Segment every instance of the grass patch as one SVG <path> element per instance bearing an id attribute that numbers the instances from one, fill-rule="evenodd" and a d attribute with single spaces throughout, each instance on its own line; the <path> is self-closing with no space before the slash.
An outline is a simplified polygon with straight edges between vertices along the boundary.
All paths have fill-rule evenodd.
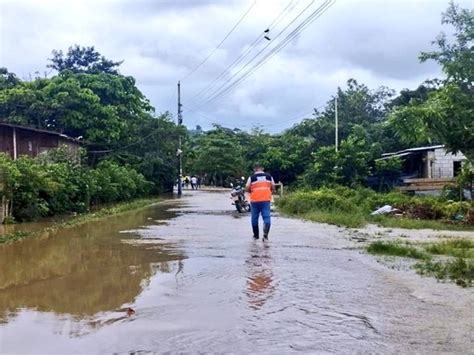
<path id="1" fill-rule="evenodd" d="M 392 256 L 407 257 L 411 258 L 428 260 L 431 258 L 429 254 L 412 246 L 402 244 L 398 242 L 382 241 L 375 241 L 368 246 L 367 251 L 372 254 L 379 255 L 387 255 Z"/>
<path id="2" fill-rule="evenodd" d="M 474 231 L 474 226 L 465 224 L 457 224 L 445 223 L 440 221 L 434 220 L 427 220 L 417 219 L 403 218 L 384 216 L 367 216 L 367 222 L 373 223 L 383 227 L 395 228 L 410 229 L 426 229 L 441 230 L 464 231 Z"/>
<path id="3" fill-rule="evenodd" d="M 54 231 L 63 228 L 69 228 L 102 219 L 111 216 L 116 215 L 130 211 L 148 207 L 153 204 L 158 202 L 159 198 L 149 198 L 147 199 L 141 199 L 120 203 L 112 206 L 101 208 L 96 211 L 76 216 L 66 221 L 56 223 L 51 226 L 36 232 L 26 232 L 20 231 L 3 235 L 0 235 L 0 244 L 14 242 L 29 237 L 42 234 L 43 232 Z"/>
<path id="4" fill-rule="evenodd" d="M 472 286 L 474 278 L 474 260 L 459 257 L 445 262 L 441 261 L 434 262 L 428 260 L 423 262 L 417 263 L 414 267 L 419 274 L 433 276 L 440 280 L 444 280 L 448 279 L 463 287 L 468 287 Z"/>
<path id="5" fill-rule="evenodd" d="M 474 259 L 474 241 L 467 239 L 451 239 L 449 240 L 432 244 L 425 246 L 425 250 L 431 254 L 440 255 L 446 255 L 456 257 L 467 258 Z"/>
<path id="6" fill-rule="evenodd" d="M 343 227 L 356 228 L 361 227 L 365 225 L 365 221 L 363 216 L 359 214 L 338 213 L 334 213 L 319 211 L 314 211 L 299 215 L 301 218 L 308 220 L 321 223 L 326 223 L 335 225 Z"/>
<path id="7" fill-rule="evenodd" d="M 141 199 L 135 200 L 128 202 L 120 203 L 112 206 L 101 208 L 96 211 L 80 215 L 77 216 L 69 220 L 59 224 L 58 227 L 66 227 L 75 226 L 89 222 L 101 219 L 106 217 L 123 213 L 133 210 L 136 210 L 147 207 L 159 201 L 159 198 L 150 198 L 146 199 Z"/>
<path id="8" fill-rule="evenodd" d="M 413 266 L 417 273 L 434 277 L 440 280 L 450 280 L 463 287 L 469 287 L 473 285 L 474 275 L 474 241 L 467 239 L 453 239 L 442 242 L 430 244 L 423 246 L 424 251 L 411 245 L 388 241 L 377 241 L 373 242 L 367 247 L 367 251 L 372 254 L 414 258 L 421 260 Z M 443 255 L 455 258 L 450 258 L 443 260 L 438 260 L 434 261 L 431 254 L 436 255 Z"/>

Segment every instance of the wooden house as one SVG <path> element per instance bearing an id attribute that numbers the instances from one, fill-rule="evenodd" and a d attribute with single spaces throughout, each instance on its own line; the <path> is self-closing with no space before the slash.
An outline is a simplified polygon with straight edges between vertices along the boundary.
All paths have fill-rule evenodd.
<path id="1" fill-rule="evenodd" d="M 78 140 L 57 132 L 49 131 L 46 130 L 0 122 L 0 151 L 9 155 L 15 160 L 22 155 L 27 155 L 31 157 L 35 157 L 51 149 L 63 146 L 67 147 L 73 156 L 79 153 L 79 149 L 82 143 Z"/>

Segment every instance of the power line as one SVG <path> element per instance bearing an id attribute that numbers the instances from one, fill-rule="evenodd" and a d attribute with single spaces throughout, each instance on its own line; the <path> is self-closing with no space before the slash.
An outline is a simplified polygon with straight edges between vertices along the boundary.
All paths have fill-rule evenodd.
<path id="1" fill-rule="evenodd" d="M 223 96 L 229 92 L 257 70 L 270 59 L 288 45 L 292 39 L 293 39 L 305 29 L 309 25 L 318 18 L 330 7 L 334 4 L 334 0 L 327 0 L 312 13 L 277 45 L 268 53 L 238 79 L 231 83 L 221 90 L 226 84 L 220 86 L 218 90 L 214 91 L 206 100 L 201 103 L 201 107 Z M 262 50 L 248 62 L 244 68 L 260 54 L 264 50 Z M 243 68 L 231 78 L 231 79 L 241 72 Z M 306 11 L 306 7 L 302 13 Z"/>
<path id="2" fill-rule="evenodd" d="M 260 33 L 247 49 L 246 51 L 242 53 L 230 64 L 209 84 L 201 90 L 191 97 L 191 99 L 198 97 L 203 93 L 211 89 L 219 80 L 227 75 L 231 69 L 243 61 L 250 53 L 264 38 Z M 291 0 L 287 6 L 277 15 L 270 25 L 267 26 L 267 29 L 271 30 L 274 26 L 276 27 L 286 16 L 281 17 L 288 9 L 288 15 L 293 10 L 299 0 Z M 293 6 L 289 11 L 289 7 L 295 2 Z"/>
<path id="3" fill-rule="evenodd" d="M 306 118 L 306 116 L 315 112 L 315 110 L 317 110 L 321 108 L 326 106 L 326 104 L 323 104 L 319 106 L 311 109 L 312 110 L 301 112 L 300 114 L 296 115 L 289 119 L 284 119 L 286 120 L 282 121 L 275 122 L 269 125 L 266 125 L 266 127 L 272 127 L 280 125 L 284 123 L 286 123 L 294 121 L 301 119 Z"/>
<path id="4" fill-rule="evenodd" d="M 195 72 L 211 58 L 213 54 L 217 51 L 225 41 L 234 31 L 238 26 L 245 18 L 247 15 L 255 5 L 257 1 L 258 0 L 254 0 L 252 4 L 248 9 L 233 27 L 222 40 L 209 54 L 207 57 L 183 77 L 181 80 L 182 81 L 187 78 Z"/>
<path id="5" fill-rule="evenodd" d="M 230 81 L 233 79 L 248 66 L 263 52 L 273 43 L 271 41 L 265 46 L 255 55 L 240 68 L 237 72 L 233 74 L 229 80 Z M 275 36 L 273 40 L 277 39 L 280 35 L 286 31 L 308 8 L 316 1 L 314 0 L 313 0 L 292 20 Z M 209 98 L 214 96 L 215 94 L 219 92 L 220 89 L 224 87 L 227 83 L 224 83 L 218 87 L 213 93 L 206 98 L 204 100 L 201 104 L 205 104 Z"/>
<path id="6" fill-rule="evenodd" d="M 289 34 L 275 47 L 239 78 L 222 90 L 218 92 L 208 99 L 205 103 L 208 103 L 213 101 L 220 97 L 221 97 L 228 93 L 242 82 L 251 75 L 270 59 L 284 48 L 299 34 L 310 24 L 319 17 L 333 4 L 332 0 L 327 0 L 317 9 L 310 15 L 298 26 Z"/>
<path id="7" fill-rule="evenodd" d="M 202 117 L 207 119 L 207 123 L 212 123 L 210 124 L 216 123 L 216 120 L 213 118 L 196 109 L 190 108 L 190 107 L 186 105 L 182 105 L 183 107 L 192 112 L 193 112 L 198 115 Z"/>

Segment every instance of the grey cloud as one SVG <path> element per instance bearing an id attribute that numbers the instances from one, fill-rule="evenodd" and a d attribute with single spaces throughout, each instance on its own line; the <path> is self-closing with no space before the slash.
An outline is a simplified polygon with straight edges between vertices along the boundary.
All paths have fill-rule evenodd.
<path id="1" fill-rule="evenodd" d="M 251 126 L 260 123 L 275 131 L 285 128 L 285 120 L 326 102 L 339 86 L 344 86 L 347 79 L 353 77 L 373 88 L 383 84 L 398 90 L 405 87 L 413 88 L 426 78 L 440 75 L 439 67 L 434 63 L 420 64 L 418 60 L 419 51 L 430 49 L 430 42 L 443 28 L 440 23 L 440 13 L 448 6 L 448 1 L 396 1 L 346 1 L 340 0 L 281 52 L 240 85 L 229 95 L 200 108 L 199 114 L 185 109 L 185 122 L 191 126 L 198 124 L 209 127 L 213 119 L 225 125 Z M 115 60 L 124 60 L 121 72 L 137 77 L 137 85 L 149 98 L 158 111 L 176 111 L 176 82 L 205 58 L 221 40 L 251 3 L 251 0 L 186 0 L 178 1 L 130 0 L 101 2 L 85 0 L 64 5 L 61 1 L 3 0 L 0 7 L 2 17 L 1 32 L 0 63 L 20 75 L 44 69 L 52 49 L 65 49 L 72 44 L 93 45 L 104 55 Z M 290 0 L 259 0 L 258 5 L 208 62 L 183 82 L 183 102 L 191 107 L 197 106 L 189 99 L 220 74 L 262 30 Z M 464 1 L 461 6 L 470 6 Z"/>

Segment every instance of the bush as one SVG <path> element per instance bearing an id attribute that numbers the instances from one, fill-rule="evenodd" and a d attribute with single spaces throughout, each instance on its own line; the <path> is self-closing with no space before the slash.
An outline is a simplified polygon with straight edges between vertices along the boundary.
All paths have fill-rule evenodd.
<path id="1" fill-rule="evenodd" d="M 348 198 L 337 195 L 336 192 L 326 188 L 323 189 L 309 192 L 296 192 L 280 200 L 279 201 L 279 205 L 289 212 L 297 214 L 309 212 L 315 210 L 327 212 L 352 212 L 358 209 Z"/>
<path id="2" fill-rule="evenodd" d="M 459 202 L 445 201 L 441 198 L 422 196 L 409 196 L 399 192 L 379 193 L 367 188 L 359 188 L 353 189 L 342 186 L 336 186 L 331 188 L 325 187 L 313 191 L 309 190 L 297 190 L 278 200 L 277 204 L 284 211 L 291 214 L 305 214 L 317 212 L 316 216 L 325 216 L 320 218 L 327 221 L 331 214 L 351 214 L 355 216 L 358 224 L 364 224 L 364 219 L 373 221 L 382 216 L 369 217 L 371 212 L 385 205 L 389 205 L 400 210 L 407 218 L 398 221 L 429 220 L 438 220 L 443 221 L 455 219 L 462 219 L 462 224 L 474 224 L 474 208 L 468 202 Z M 391 217 L 382 217 L 388 220 Z M 344 220 L 343 217 L 337 220 Z"/>
<path id="3" fill-rule="evenodd" d="M 36 219 L 43 216 L 48 216 L 73 212 L 86 212 L 92 204 L 99 204 L 117 202 L 143 196 L 149 192 L 151 185 L 143 176 L 135 170 L 109 161 L 102 162 L 94 169 L 77 165 L 73 162 L 62 161 L 54 162 L 44 157 L 40 159 L 34 159 L 24 156 L 15 161 L 4 155 L 0 155 L 0 168 L 4 186 L 2 194 L 13 200 L 13 217 L 17 220 L 24 221 Z"/>

